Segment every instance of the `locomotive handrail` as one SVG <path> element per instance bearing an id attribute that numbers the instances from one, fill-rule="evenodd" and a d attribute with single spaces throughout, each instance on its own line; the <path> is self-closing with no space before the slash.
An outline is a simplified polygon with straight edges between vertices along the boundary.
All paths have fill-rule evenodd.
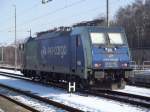
<path id="1" fill-rule="evenodd" d="M 131 67 L 136 70 L 138 66 L 136 63 L 136 61 L 130 61 L 130 67 Z"/>

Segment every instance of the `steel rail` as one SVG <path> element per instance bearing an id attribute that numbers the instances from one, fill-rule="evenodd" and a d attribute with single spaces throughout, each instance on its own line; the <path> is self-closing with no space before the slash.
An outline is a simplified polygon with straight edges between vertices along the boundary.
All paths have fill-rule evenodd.
<path id="1" fill-rule="evenodd" d="M 98 91 L 87 91 L 88 94 L 94 95 L 102 97 L 107 98 L 118 101 L 131 104 L 134 105 L 143 107 L 150 108 L 150 97 L 143 96 L 132 94 L 120 92 L 114 91 L 105 90 L 107 91 L 103 90 L 102 91 L 100 90 Z"/>
<path id="2" fill-rule="evenodd" d="M 141 87 L 150 88 L 150 84 L 144 83 L 138 83 L 132 84 L 134 83 L 127 82 L 128 85 L 131 85 Z M 10 67 L 0 66 L 0 68 L 5 69 L 11 70 L 15 70 L 15 68 L 14 67 Z M 17 68 L 16 70 L 21 70 L 21 68 Z M 1 71 L 0 73 L 2 73 Z M 4 73 L 6 73 L 5 71 Z"/>
<path id="3" fill-rule="evenodd" d="M 15 103 L 15 104 L 20 106 L 32 112 L 41 112 L 37 110 L 36 109 L 29 106 L 25 104 L 11 98 L 5 95 L 0 93 L 0 97 L 1 97 L 10 101 L 11 102 Z"/>
<path id="4" fill-rule="evenodd" d="M 134 82 L 136 83 L 126 83 L 129 85 L 141 87 L 148 88 L 150 88 L 150 83 L 140 83 Z"/>
<path id="5" fill-rule="evenodd" d="M 139 106 L 149 108 L 150 106 L 150 98 L 145 96 L 138 95 L 132 94 L 121 92 L 113 91 L 105 90 L 101 90 L 97 91 L 94 90 L 90 91 L 78 91 L 84 94 L 87 94 L 97 96 L 106 98 L 118 101 L 125 103 L 126 103 Z M 6 75 L 6 74 L 6 72 L 0 72 L 0 74 L 3 73 L 5 73 L 5 75 L 3 74 L 5 76 L 16 78 L 22 79 L 23 78 L 15 76 L 11 76 L 13 75 L 17 75 L 16 74 L 8 73 L 7 74 L 11 74 L 10 75 Z M 23 79 L 24 80 L 25 80 L 33 82 L 32 80 L 27 79 Z M 56 86 L 54 87 L 60 87 L 58 88 L 64 89 L 64 87 Z M 39 83 L 35 81 L 34 81 L 34 83 Z"/>
<path id="6" fill-rule="evenodd" d="M 43 102 L 48 104 L 51 105 L 56 106 L 54 107 L 60 108 L 67 111 L 72 112 L 83 112 L 83 111 L 76 108 L 72 107 L 69 106 L 55 101 L 48 99 L 44 97 L 39 96 L 31 93 L 29 91 L 25 91 L 15 88 L 2 84 L 0 84 L 1 87 L 6 88 L 8 89 L 19 93 L 30 97 L 34 99 L 36 99 Z"/>

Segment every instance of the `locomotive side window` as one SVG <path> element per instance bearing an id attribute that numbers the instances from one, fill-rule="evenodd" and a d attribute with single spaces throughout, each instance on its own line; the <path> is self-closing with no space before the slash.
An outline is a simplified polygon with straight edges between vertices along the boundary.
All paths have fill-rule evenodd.
<path id="1" fill-rule="evenodd" d="M 91 37 L 92 44 L 105 44 L 106 42 L 106 38 L 104 33 L 90 33 L 90 37 Z"/>
<path id="2" fill-rule="evenodd" d="M 119 33 L 108 33 L 109 38 L 110 42 L 110 44 L 117 44 L 121 45 L 125 43 L 124 40 L 123 34 Z"/>

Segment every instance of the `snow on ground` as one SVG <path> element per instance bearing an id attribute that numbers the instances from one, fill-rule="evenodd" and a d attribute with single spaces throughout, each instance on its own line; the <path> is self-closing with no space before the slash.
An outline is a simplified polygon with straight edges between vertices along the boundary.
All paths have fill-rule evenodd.
<path id="1" fill-rule="evenodd" d="M 4 94 L 12 98 L 13 99 L 14 99 L 27 105 L 33 107 L 38 110 L 42 112 L 65 112 L 65 111 L 59 108 L 57 108 L 53 106 L 46 104 L 35 99 L 33 99 L 29 97 L 22 95 L 19 94 L 15 92 L 11 91 L 7 90 L 9 89 L 1 88 L 0 91 L 0 93 Z"/>
<path id="2" fill-rule="evenodd" d="M 146 96 L 150 97 L 150 89 L 146 88 L 139 87 L 126 85 L 125 88 L 126 89 L 118 90 L 117 91 L 129 93 L 139 95 Z"/>
<path id="3" fill-rule="evenodd" d="M 11 98 L 13 98 L 14 100 L 14 98 L 18 101 L 26 104 L 27 105 L 28 105 L 32 107 L 34 107 L 38 110 L 42 112 L 66 112 L 64 110 L 60 109 L 57 108 L 44 103 L 42 103 L 38 101 L 36 101 L 27 97 L 23 96 L 19 96 L 21 95 L 17 96 L 11 96 Z"/>
<path id="4" fill-rule="evenodd" d="M 73 106 L 73 107 L 81 109 L 85 111 L 100 112 L 136 112 L 150 112 L 150 110 L 143 108 L 138 107 L 126 104 L 111 100 L 103 98 L 91 96 L 85 96 L 78 93 L 72 94 L 71 95 L 67 93 L 68 92 L 56 88 L 44 86 L 42 85 L 29 82 L 20 80 L 19 79 L 15 79 L 2 76 L 0 76 L 0 83 L 14 87 L 20 89 L 28 91 L 30 91 L 35 94 L 44 97 L 46 97 L 55 101 L 66 104 L 66 105 Z"/>
<path id="5" fill-rule="evenodd" d="M 0 112 L 4 112 L 4 110 L 0 109 Z"/>
<path id="6" fill-rule="evenodd" d="M 3 72 L 14 73 L 14 74 L 23 75 L 20 71 L 16 70 L 17 71 L 13 70 L 3 69 L 0 68 L 0 71 Z"/>

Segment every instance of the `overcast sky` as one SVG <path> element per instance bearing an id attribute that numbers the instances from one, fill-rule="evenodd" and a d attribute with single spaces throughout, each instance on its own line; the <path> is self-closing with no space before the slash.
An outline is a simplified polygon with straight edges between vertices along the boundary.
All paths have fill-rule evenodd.
<path id="1" fill-rule="evenodd" d="M 7 44 L 5 43 L 10 43 L 14 41 L 14 5 L 16 5 L 17 13 L 17 39 L 21 39 L 25 38 L 30 35 L 29 34 L 30 27 L 32 31 L 32 35 L 36 34 L 35 33 L 40 31 L 44 31 L 51 28 L 61 26 L 67 26 L 82 21 L 91 20 L 100 16 L 102 17 L 106 16 L 106 0 L 53 0 L 53 1 L 43 5 L 41 2 L 43 0 L 0 0 L 0 43 Z M 115 18 L 115 15 L 117 11 L 120 7 L 124 7 L 129 4 L 130 4 L 136 0 L 109 0 L 110 2 L 110 18 L 113 19 Z"/>

